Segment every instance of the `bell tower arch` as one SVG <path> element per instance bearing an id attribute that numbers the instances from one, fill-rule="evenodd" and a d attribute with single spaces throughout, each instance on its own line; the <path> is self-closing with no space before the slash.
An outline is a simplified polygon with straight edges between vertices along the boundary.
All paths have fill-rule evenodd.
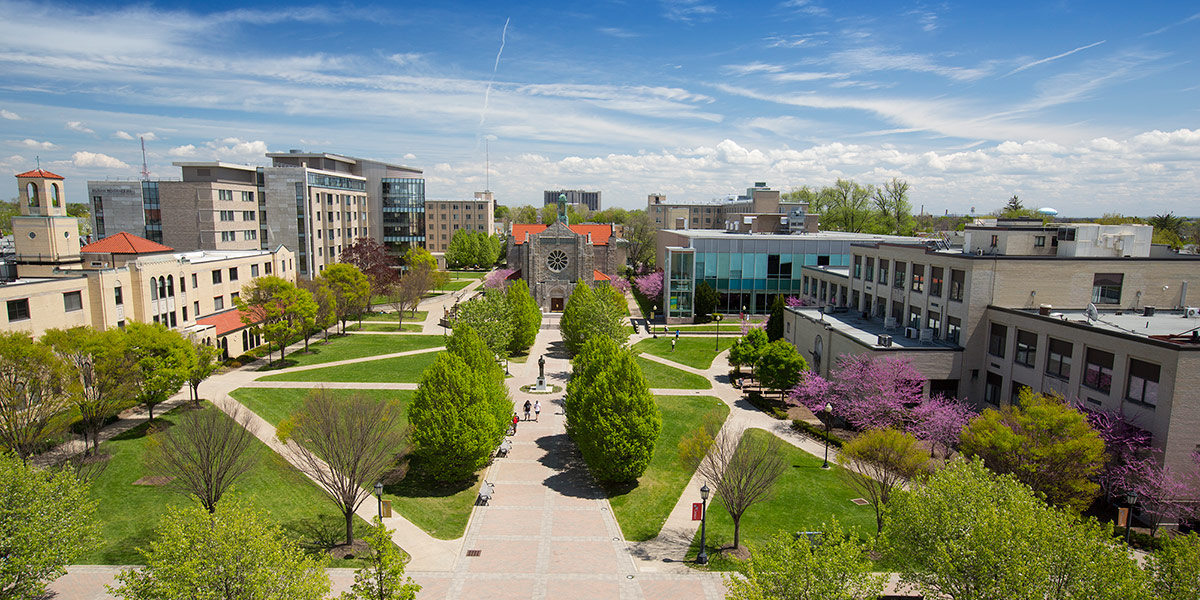
<path id="1" fill-rule="evenodd" d="M 80 241 L 78 235 L 78 219 L 67 215 L 64 177 L 40 168 L 16 175 L 19 190 L 18 203 L 19 215 L 12 218 L 18 273 L 22 276 L 50 275 L 56 268 L 80 264 Z"/>

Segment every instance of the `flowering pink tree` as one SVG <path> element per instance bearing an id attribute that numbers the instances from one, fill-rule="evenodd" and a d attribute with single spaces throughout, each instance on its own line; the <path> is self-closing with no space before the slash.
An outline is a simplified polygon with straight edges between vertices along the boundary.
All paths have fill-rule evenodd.
<path id="1" fill-rule="evenodd" d="M 1137 493 L 1138 503 L 1142 510 L 1142 517 L 1150 524 L 1152 537 L 1162 523 L 1179 522 L 1198 514 L 1193 501 L 1200 490 L 1200 483 L 1194 473 L 1177 471 L 1166 465 L 1159 466 L 1152 461 L 1144 461 L 1137 472 L 1130 474 L 1132 489 Z"/>
<path id="2" fill-rule="evenodd" d="M 786 306 L 793 307 L 799 307 L 808 306 L 807 300 L 803 298 L 795 296 L 787 296 L 785 299 Z"/>
<path id="3" fill-rule="evenodd" d="M 909 411 L 909 432 L 918 438 L 931 444 L 931 455 L 940 444 L 945 451 L 946 457 L 950 455 L 953 447 L 960 438 L 962 430 L 976 413 L 971 407 L 961 400 L 938 395 L 925 399 Z"/>
<path id="4" fill-rule="evenodd" d="M 497 269 L 487 274 L 484 279 L 484 287 L 488 289 L 503 289 L 507 284 L 507 280 L 516 270 L 507 269 Z"/>
<path id="5" fill-rule="evenodd" d="M 640 294 L 652 300 L 658 299 L 661 294 L 663 286 L 663 275 L 662 271 L 657 271 L 652 273 L 638 277 L 634 279 L 634 285 Z"/>
<path id="6" fill-rule="evenodd" d="M 621 277 L 610 276 L 610 283 L 614 288 L 623 293 L 626 293 L 630 291 L 631 287 L 629 280 Z"/>
<path id="7" fill-rule="evenodd" d="M 1138 425 L 1135 420 L 1122 411 L 1096 411 L 1077 404 L 1078 408 L 1085 413 L 1092 428 L 1097 431 L 1104 443 L 1106 456 L 1106 468 L 1101 471 L 1099 484 L 1110 497 L 1131 489 L 1133 482 L 1157 463 L 1152 446 L 1152 434 Z"/>
<path id="8" fill-rule="evenodd" d="M 803 405 L 815 412 L 822 411 L 827 401 L 833 405 L 833 415 L 843 419 L 853 427 L 860 430 L 886 428 L 903 429 L 909 420 L 909 407 L 919 404 L 922 400 L 925 379 L 907 360 L 900 358 L 873 359 L 867 355 L 843 355 L 837 358 L 837 368 L 833 370 L 828 384 L 822 383 L 819 376 L 810 373 L 805 382 L 793 389 L 790 399 L 794 403 Z"/>

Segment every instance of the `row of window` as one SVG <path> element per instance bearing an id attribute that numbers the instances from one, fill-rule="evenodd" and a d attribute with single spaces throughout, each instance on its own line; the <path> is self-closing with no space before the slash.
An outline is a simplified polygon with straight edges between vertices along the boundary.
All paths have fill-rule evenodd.
<path id="1" fill-rule="evenodd" d="M 235 197 L 235 192 L 232 190 L 218 189 L 217 192 L 219 201 L 233 201 Z M 251 191 L 240 191 L 240 197 L 243 202 L 255 202 L 255 194 Z"/>
<path id="2" fill-rule="evenodd" d="M 316 229 L 316 237 L 319 239 L 332 239 L 335 237 L 342 237 L 342 229 L 330 229 L 326 230 L 322 229 Z M 349 238 L 367 235 L 366 234 L 366 227 L 360 228 L 356 227 L 354 228 L 345 228 L 345 237 Z"/>
<path id="3" fill-rule="evenodd" d="M 1157 405 L 1157 391 L 1161 366 L 1130 357 L 1126 382 L 1125 399 L 1152 406 Z M 1107 394 L 1111 393 L 1115 354 L 1098 348 L 1084 347 L 1084 370 L 1082 386 Z M 1044 373 L 1050 376 L 1065 380 L 1069 380 L 1073 357 L 1074 343 L 1048 336 Z M 1038 333 L 1017 329 L 1014 362 L 1025 367 L 1035 368 L 1038 348 Z M 1002 359 L 1007 357 L 1008 326 L 996 323 L 990 323 L 988 353 Z"/>
<path id="4" fill-rule="evenodd" d="M 221 231 L 220 234 L 220 241 L 225 242 L 233 242 L 237 240 L 238 231 Z M 258 230 L 242 230 L 241 232 L 243 241 L 256 240 L 258 239 Z"/>
<path id="5" fill-rule="evenodd" d="M 928 294 L 932 297 L 942 297 L 945 289 L 945 268 L 940 266 L 929 266 L 927 274 L 926 265 L 911 262 L 911 277 L 907 275 L 909 263 L 894 261 L 890 263 L 888 259 L 878 259 L 878 271 L 876 272 L 876 257 L 865 257 L 855 254 L 852 259 L 852 278 L 891 286 L 898 289 L 908 288 L 915 292 L 924 293 L 928 284 Z M 949 300 L 962 301 L 965 287 L 965 270 L 950 269 Z M 894 268 L 893 277 L 889 278 L 889 264 Z"/>
<path id="6" fill-rule="evenodd" d="M 9 322 L 28 320 L 31 316 L 28 298 L 12 300 L 7 301 L 7 309 Z M 82 310 L 82 298 L 81 291 L 73 291 L 63 293 L 64 312 L 73 312 Z"/>
<path id="7" fill-rule="evenodd" d="M 328 221 L 340 220 L 342 212 L 330 211 L 325 211 L 325 220 Z M 358 220 L 360 214 L 358 211 L 344 211 L 348 220 Z M 315 211 L 315 220 L 319 222 L 322 220 L 322 211 Z M 361 219 L 366 220 L 366 215 L 364 212 Z"/>
<path id="8" fill-rule="evenodd" d="M 236 213 L 239 211 L 227 210 L 219 210 L 219 221 L 224 222 L 231 222 L 235 221 Z M 257 221 L 257 211 L 241 211 L 242 221 Z"/>

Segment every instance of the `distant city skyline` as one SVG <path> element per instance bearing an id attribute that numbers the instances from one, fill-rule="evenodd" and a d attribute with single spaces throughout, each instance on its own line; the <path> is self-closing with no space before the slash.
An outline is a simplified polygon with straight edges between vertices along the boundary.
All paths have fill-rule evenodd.
<path id="1" fill-rule="evenodd" d="M 489 186 L 500 204 L 541 206 L 543 189 L 600 189 L 606 207 L 643 208 L 647 193 L 664 193 L 672 200 L 700 201 L 742 192 L 757 180 L 779 190 L 830 185 L 839 177 L 878 184 L 896 177 L 911 183 L 910 202 L 930 213 L 990 213 L 1016 193 L 1030 208 L 1053 207 L 1064 217 L 1168 212 L 1200 216 L 1200 10 L 1195 3 L 963 3 L 888 2 L 663 0 L 658 2 L 409 3 L 402 7 L 328 3 L 37 3 L 0 0 L 6 18 L 0 27 L 0 167 L 14 174 L 40 165 L 66 177 L 68 199 L 85 203 L 87 179 L 137 179 L 141 170 L 140 135 L 145 137 L 153 177 L 179 177 L 174 161 L 215 159 L 269 165 L 265 154 L 296 148 L 358 156 L 423 168 L 428 199 L 467 199 Z"/>

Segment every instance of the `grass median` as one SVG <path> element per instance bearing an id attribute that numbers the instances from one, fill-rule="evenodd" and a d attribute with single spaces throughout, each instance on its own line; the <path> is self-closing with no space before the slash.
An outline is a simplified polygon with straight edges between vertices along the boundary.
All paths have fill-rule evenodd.
<path id="1" fill-rule="evenodd" d="M 719 351 L 716 337 L 679 336 L 675 347 L 672 351 L 671 341 L 675 338 L 673 330 L 670 336 L 660 333 L 658 338 L 644 339 L 633 345 L 634 352 L 644 352 L 701 370 L 710 368 L 714 359 L 720 352 L 728 349 L 733 343 L 736 336 L 720 336 L 719 341 Z"/>

